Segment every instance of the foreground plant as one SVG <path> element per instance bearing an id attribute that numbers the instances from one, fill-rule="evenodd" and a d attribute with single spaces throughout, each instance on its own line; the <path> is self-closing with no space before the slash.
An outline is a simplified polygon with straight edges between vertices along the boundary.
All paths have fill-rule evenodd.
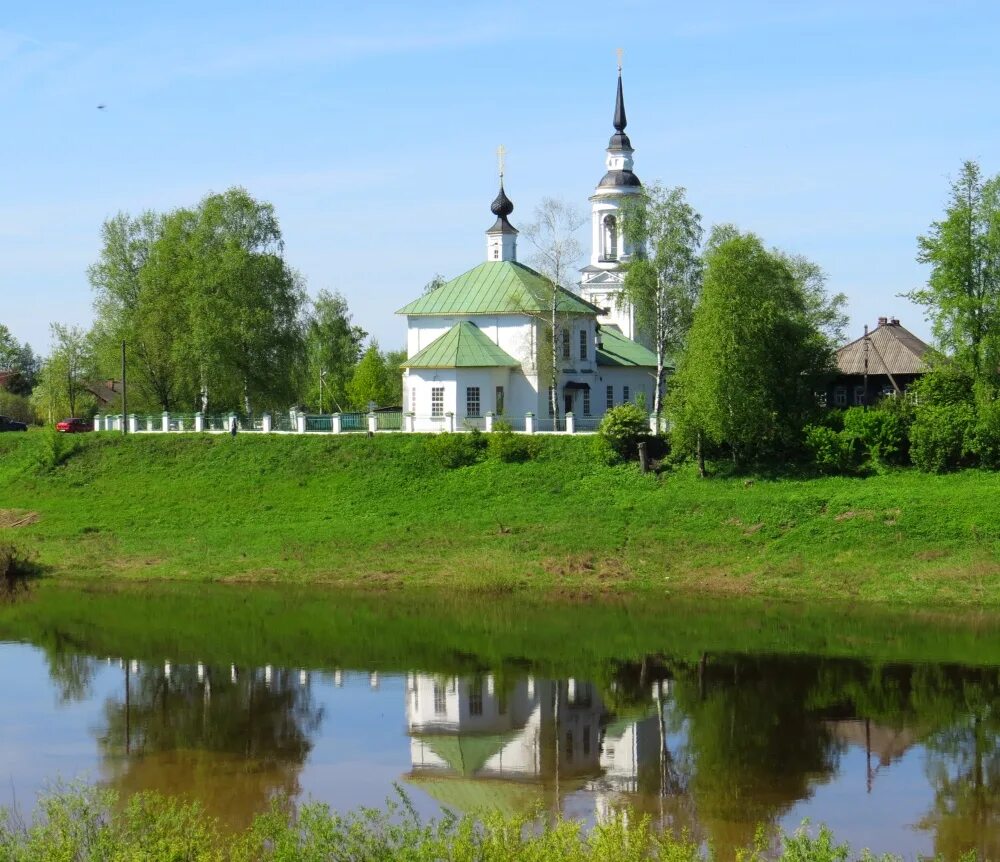
<path id="1" fill-rule="evenodd" d="M 364 808 L 344 816 L 331 812 L 326 805 L 311 803 L 296 809 L 278 801 L 242 834 L 228 835 L 196 804 L 154 794 L 136 794 L 123 806 L 115 793 L 79 784 L 58 787 L 40 799 L 29 825 L 9 812 L 0 812 L 0 862 L 123 862 L 142 859 L 151 862 L 325 862 L 329 860 L 381 860 L 497 862 L 564 862 L 707 862 L 717 857 L 691 840 L 654 833 L 648 819 L 622 813 L 587 830 L 577 821 L 560 819 L 545 823 L 531 817 L 487 813 L 479 817 L 446 815 L 440 819 L 422 820 L 402 792 L 382 809 Z M 890 862 L 899 857 L 852 854 L 847 844 L 838 844 L 825 826 L 813 837 L 804 826 L 791 835 L 782 835 L 777 848 L 772 848 L 761 830 L 754 846 L 736 854 L 737 862 L 760 862 L 767 858 L 790 862 Z"/>

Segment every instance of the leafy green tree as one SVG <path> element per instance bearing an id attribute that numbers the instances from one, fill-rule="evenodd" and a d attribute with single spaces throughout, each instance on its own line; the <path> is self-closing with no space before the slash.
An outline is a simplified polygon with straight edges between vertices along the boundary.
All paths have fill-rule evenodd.
<path id="1" fill-rule="evenodd" d="M 171 218 L 146 211 L 135 217 L 120 212 L 102 225 L 102 245 L 99 260 L 88 269 L 88 276 L 95 293 L 94 343 L 97 362 L 106 377 L 113 378 L 119 375 L 121 343 L 125 341 L 133 408 L 170 410 L 192 399 L 193 393 L 184 387 L 184 365 L 190 355 L 184 285 L 177 276 L 176 263 L 169 255 L 173 247 L 164 236 Z"/>
<path id="2" fill-rule="evenodd" d="M 803 427 L 816 408 L 814 392 L 833 361 L 829 343 L 808 318 L 805 297 L 786 261 L 766 249 L 754 234 L 738 234 L 719 242 L 709 242 L 702 297 L 696 309 L 687 347 L 677 370 L 672 407 L 674 445 L 680 450 L 703 452 L 704 441 L 726 447 L 736 465 L 799 445 Z"/>
<path id="3" fill-rule="evenodd" d="M 322 414 L 328 405 L 341 412 L 348 403 L 347 388 L 362 353 L 362 345 L 368 333 L 352 322 L 346 299 L 339 293 L 330 293 L 324 290 L 320 292 L 312 304 L 312 309 L 306 326 L 307 380 L 307 402 L 315 405 Z"/>
<path id="4" fill-rule="evenodd" d="M 255 200 L 243 188 L 233 188 L 222 194 L 208 196 L 199 204 L 196 223 L 190 239 L 194 270 L 189 289 L 189 314 L 195 347 L 206 359 L 205 365 L 221 394 L 221 401 L 230 405 L 240 404 L 246 414 L 253 413 L 255 407 L 290 403 L 295 397 L 297 371 L 304 352 L 302 310 L 306 298 L 298 275 L 283 261 L 283 241 L 273 205 Z M 202 400 L 207 402 L 207 392 L 202 392 Z"/>
<path id="5" fill-rule="evenodd" d="M 1000 176 L 984 180 L 979 165 L 973 161 L 966 161 L 953 184 L 943 220 L 933 222 L 927 235 L 919 237 L 918 260 L 932 268 L 926 286 L 910 292 L 905 296 L 926 308 L 939 344 L 978 379 L 996 380 L 1000 366 Z"/>
<path id="6" fill-rule="evenodd" d="M 641 193 L 628 201 L 622 212 L 624 236 L 633 247 L 641 250 L 627 268 L 623 291 L 619 294 L 619 304 L 634 307 L 639 330 L 649 334 L 657 358 L 653 410 L 658 418 L 662 414 L 666 364 L 671 355 L 681 352 L 693 319 L 694 309 L 701 289 L 702 265 L 700 254 L 702 231 L 700 216 L 687 201 L 684 188 L 665 188 L 657 184 L 643 188 Z"/>
<path id="7" fill-rule="evenodd" d="M 394 371 L 388 367 L 385 357 L 380 350 L 377 342 L 372 341 L 362 357 L 348 386 L 348 392 L 352 405 L 358 409 L 367 409 L 369 404 L 373 403 L 377 406 L 384 406 L 391 403 L 393 392 L 390 375 Z"/>
<path id="8" fill-rule="evenodd" d="M 43 364 L 39 383 L 33 394 L 33 401 L 39 414 L 52 421 L 61 414 L 76 416 L 91 410 L 94 400 L 85 385 L 92 369 L 92 351 L 86 334 L 82 328 L 53 323 L 50 327 L 54 344 L 52 351 Z"/>
<path id="9" fill-rule="evenodd" d="M 425 295 L 432 292 L 446 283 L 445 278 L 437 272 L 428 283 L 426 283 L 422 291 Z"/>
<path id="10" fill-rule="evenodd" d="M 17 395 L 24 396 L 29 396 L 37 381 L 37 376 L 40 369 L 40 363 L 29 344 L 20 344 L 5 325 L 0 324 L 0 370 L 15 372 L 14 376 L 5 384 L 7 390 Z"/>
<path id="11" fill-rule="evenodd" d="M 261 406 L 285 406 L 296 398 L 305 357 L 302 311 L 305 299 L 299 276 L 284 263 L 282 238 L 273 206 L 253 199 L 243 188 L 233 188 L 222 194 L 209 195 L 194 209 L 177 209 L 165 215 L 147 212 L 135 218 L 121 213 L 104 224 L 101 257 L 88 271 L 96 296 L 95 338 L 102 369 L 112 374 L 116 371 L 121 341 L 126 341 L 131 383 L 145 399 L 169 410 L 184 404 L 204 410 L 240 407 L 246 414 Z"/>

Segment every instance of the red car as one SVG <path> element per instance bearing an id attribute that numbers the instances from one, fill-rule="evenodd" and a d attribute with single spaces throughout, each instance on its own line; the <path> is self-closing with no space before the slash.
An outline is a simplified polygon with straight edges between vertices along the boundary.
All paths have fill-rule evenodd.
<path id="1" fill-rule="evenodd" d="M 80 418 L 71 418 L 57 423 L 55 427 L 58 432 L 71 433 L 80 433 L 93 431 L 93 423 Z"/>

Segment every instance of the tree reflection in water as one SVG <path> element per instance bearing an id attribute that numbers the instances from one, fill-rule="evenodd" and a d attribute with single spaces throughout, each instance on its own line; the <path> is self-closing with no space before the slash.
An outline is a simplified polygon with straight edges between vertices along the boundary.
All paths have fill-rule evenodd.
<path id="1" fill-rule="evenodd" d="M 124 795 L 148 789 L 200 799 L 208 811 L 233 827 L 245 826 L 277 795 L 297 796 L 299 789 L 298 777 L 323 717 L 322 709 L 314 705 L 309 677 L 290 670 L 204 667 L 198 665 L 152 666 L 128 662 L 123 666 L 123 695 L 106 701 L 104 726 L 98 731 L 104 781 Z"/>

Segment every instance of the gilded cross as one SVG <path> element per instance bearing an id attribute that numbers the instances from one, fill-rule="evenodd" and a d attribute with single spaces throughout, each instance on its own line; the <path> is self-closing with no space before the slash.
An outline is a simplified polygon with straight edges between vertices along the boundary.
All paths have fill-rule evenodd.
<path id="1" fill-rule="evenodd" d="M 623 48 L 617 48 L 616 50 L 618 71 L 621 72 L 622 70 Z"/>
<path id="2" fill-rule="evenodd" d="M 501 144 L 497 149 L 498 164 L 500 177 L 502 180 L 504 173 L 504 163 L 506 151 L 505 147 Z"/>

